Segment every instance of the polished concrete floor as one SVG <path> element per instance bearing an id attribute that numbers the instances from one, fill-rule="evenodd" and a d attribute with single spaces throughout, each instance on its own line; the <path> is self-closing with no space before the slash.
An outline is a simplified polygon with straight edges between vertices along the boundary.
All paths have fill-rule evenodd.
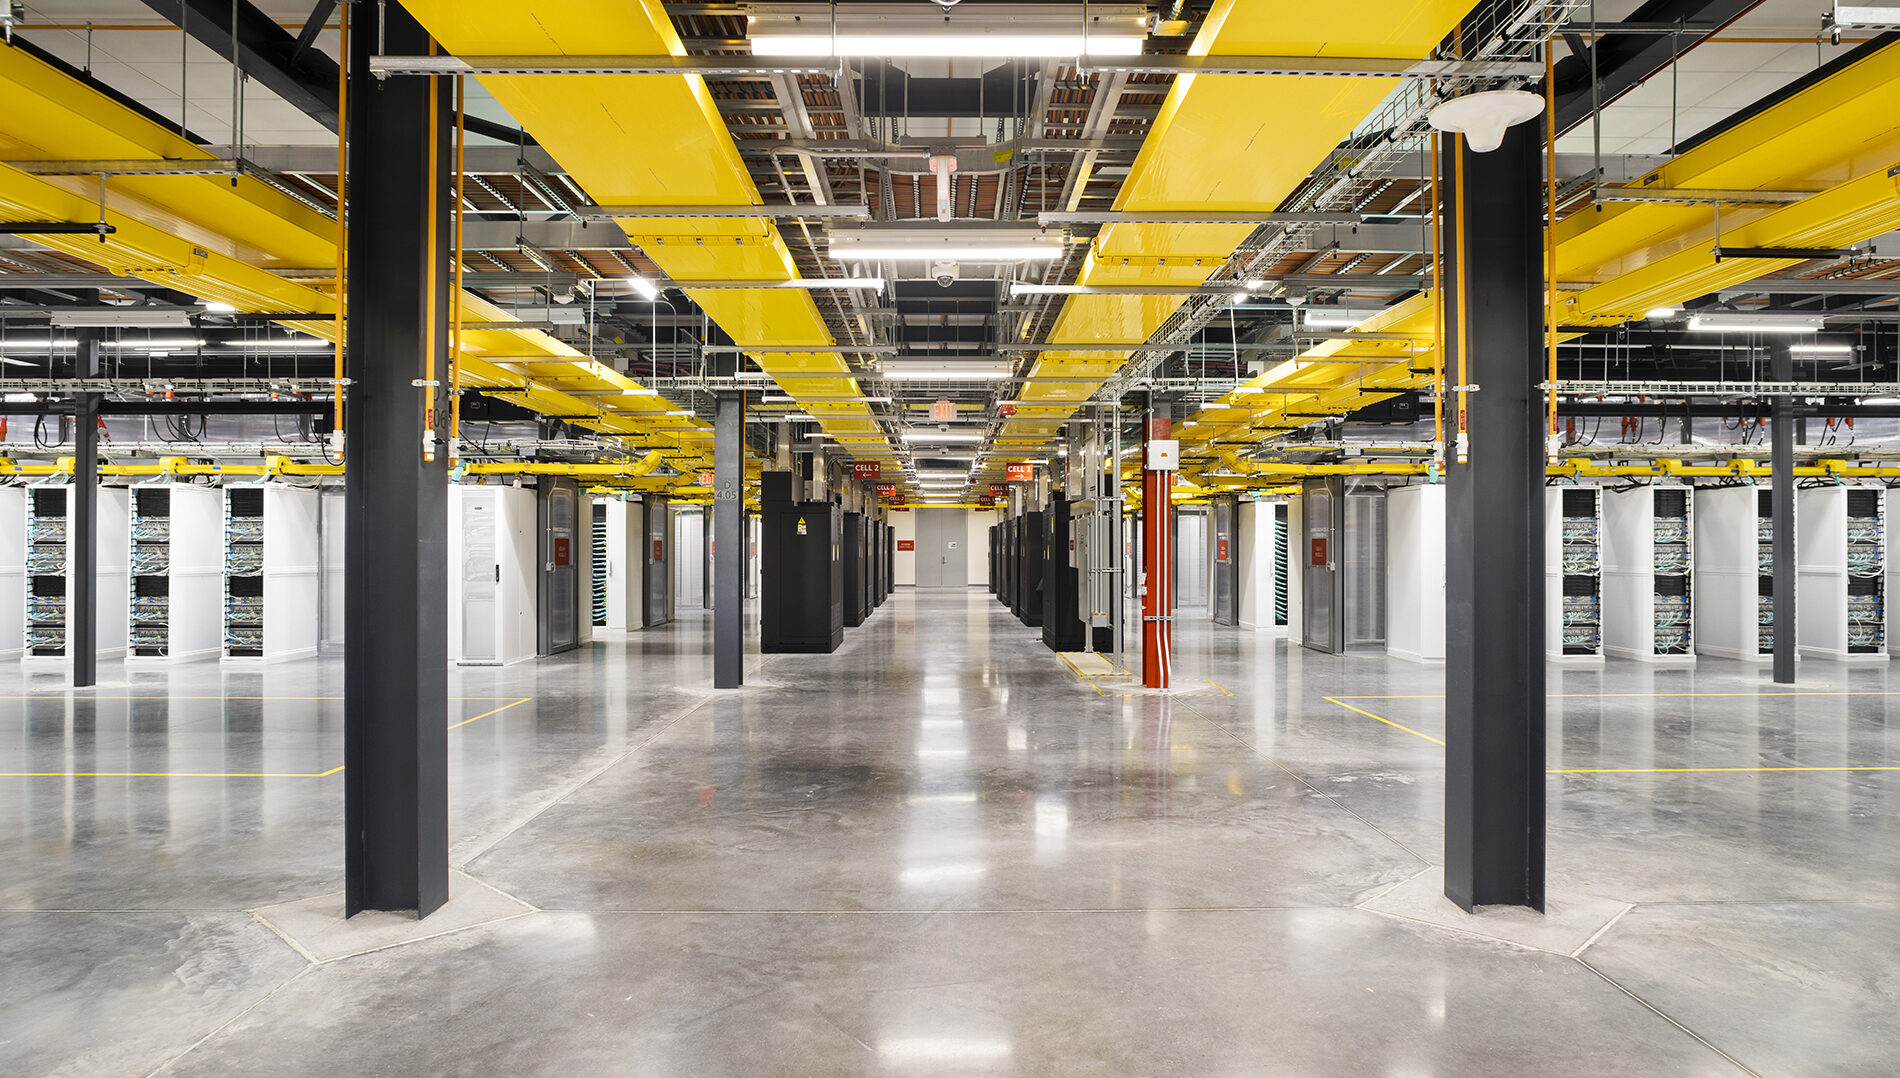
<path id="1" fill-rule="evenodd" d="M 505 670 L 458 670 L 450 740 L 453 900 L 421 924 L 381 914 L 341 923 L 341 667 L 333 662 L 108 670 L 98 691 L 66 692 L 56 670 L 0 668 L 0 1070 L 0 1074 L 242 1074 L 1512 1076 L 1539 1075 L 1891 1075 L 1900 1072 L 1900 740 L 1887 719 L 1900 682 L 1889 669 L 1806 663 L 1792 692 L 1752 667 L 1712 660 L 1689 672 L 1626 664 L 1552 672 L 1549 916 L 1502 910 L 1467 917 L 1442 899 L 1442 672 L 1374 656 L 1319 657 L 1268 634 L 1213 627 L 1185 612 L 1177 632 L 1178 693 L 1146 696 L 1126 678 L 1081 678 L 983 592 L 898 592 L 832 656 L 751 657 L 746 690 L 712 694 L 706 615 Z"/>

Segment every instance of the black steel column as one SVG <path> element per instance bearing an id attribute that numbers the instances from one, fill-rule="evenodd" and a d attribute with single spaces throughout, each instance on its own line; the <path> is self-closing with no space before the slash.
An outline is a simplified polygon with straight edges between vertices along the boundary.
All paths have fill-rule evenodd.
<path id="1" fill-rule="evenodd" d="M 1795 571 L 1795 516 L 1793 474 L 1794 398 L 1784 395 L 1773 398 L 1771 405 L 1772 550 L 1774 639 L 1773 680 L 1775 684 L 1793 684 L 1797 659 Z M 1770 379 L 1785 383 L 1793 380 L 1792 352 L 1786 341 L 1770 342 Z"/>
<path id="2" fill-rule="evenodd" d="M 448 900 L 446 752 L 446 451 L 424 460 L 424 430 L 439 431 L 447 402 L 442 387 L 415 383 L 447 380 L 449 153 L 452 145 L 450 89 L 433 78 L 352 76 L 350 88 L 348 377 L 346 499 L 345 727 L 346 916 L 365 909 L 412 910 L 424 917 Z M 430 52 L 430 38 L 400 3 L 389 3 L 352 38 L 351 71 L 366 72 L 378 51 L 415 56 Z"/>
<path id="3" fill-rule="evenodd" d="M 739 392 L 721 391 L 715 397 L 714 436 L 714 497 L 712 515 L 714 646 L 714 688 L 733 688 L 743 685 L 744 593 L 748 553 L 745 540 L 745 514 L 743 496 L 745 395 Z"/>
<path id="4" fill-rule="evenodd" d="M 1540 131 L 1534 124 L 1510 128 L 1500 150 L 1472 154 L 1457 135 L 1442 138 L 1446 280 L 1447 370 L 1456 373 L 1461 352 L 1465 356 L 1466 400 L 1469 459 L 1447 467 L 1447 780 L 1446 895 L 1466 910 L 1482 905 L 1544 906 L 1545 781 L 1544 460 L 1542 265 Z"/>
<path id="5" fill-rule="evenodd" d="M 84 392 L 75 395 L 75 465 L 68 517 L 72 533 L 69 543 L 76 554 L 69 568 L 66 648 L 74 687 L 91 687 L 97 684 L 98 562 L 98 425 L 101 394 Z M 75 374 L 79 378 L 102 377 L 101 331 L 86 328 L 78 333 Z"/>

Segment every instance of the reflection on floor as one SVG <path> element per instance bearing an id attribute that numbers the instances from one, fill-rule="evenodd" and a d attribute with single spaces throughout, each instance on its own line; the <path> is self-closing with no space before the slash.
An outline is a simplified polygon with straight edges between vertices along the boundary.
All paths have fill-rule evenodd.
<path id="1" fill-rule="evenodd" d="M 0 996 L 0 1053 L 6 1074 L 375 1074 L 1680 1075 L 1893 1073 L 1900 1033 L 1900 736 L 1889 731 L 1889 671 L 1807 662 L 1792 693 L 1741 664 L 1551 672 L 1550 915 L 1459 913 L 1440 897 L 1442 673 L 1373 655 L 1315 656 L 1268 634 L 1177 622 L 1177 671 L 1213 690 L 1160 698 L 1128 692 L 1128 679 L 1081 677 L 985 593 L 897 593 L 833 655 L 751 657 L 746 690 L 712 694 L 705 615 L 513 669 L 456 671 L 450 749 L 455 900 L 429 922 L 335 921 L 341 877 L 341 668 L 335 662 L 108 671 L 97 692 L 64 692 L 59 673 L 28 665 L 0 672 Z"/>

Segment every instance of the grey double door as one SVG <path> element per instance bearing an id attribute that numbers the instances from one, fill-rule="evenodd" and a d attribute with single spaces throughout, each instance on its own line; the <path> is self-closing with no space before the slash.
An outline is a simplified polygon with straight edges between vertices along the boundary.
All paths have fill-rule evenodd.
<path id="1" fill-rule="evenodd" d="M 917 509 L 916 548 L 916 584 L 920 587 L 962 587 L 968 584 L 968 551 L 964 548 L 966 540 L 966 511 L 954 509 Z"/>

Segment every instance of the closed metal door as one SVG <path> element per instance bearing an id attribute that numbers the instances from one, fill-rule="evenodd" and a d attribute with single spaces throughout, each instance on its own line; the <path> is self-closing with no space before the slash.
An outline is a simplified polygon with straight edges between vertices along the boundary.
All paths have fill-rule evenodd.
<path id="1" fill-rule="evenodd" d="M 1342 604 L 1342 581 L 1338 571 L 1341 501 L 1336 480 L 1311 478 L 1303 484 L 1302 520 L 1305 539 L 1299 552 L 1303 575 L 1303 643 L 1306 648 L 1336 655 L 1344 650 L 1343 621 L 1339 615 Z"/>
<path id="2" fill-rule="evenodd" d="M 1345 519 L 1343 577 L 1345 646 L 1350 647 L 1381 647 L 1385 642 L 1386 500 L 1384 491 L 1350 493 L 1344 500 Z"/>
<path id="3" fill-rule="evenodd" d="M 961 587 L 967 585 L 967 558 L 964 511 L 952 509 L 920 509 L 915 511 L 918 517 L 916 550 L 917 582 L 918 587 Z"/>

